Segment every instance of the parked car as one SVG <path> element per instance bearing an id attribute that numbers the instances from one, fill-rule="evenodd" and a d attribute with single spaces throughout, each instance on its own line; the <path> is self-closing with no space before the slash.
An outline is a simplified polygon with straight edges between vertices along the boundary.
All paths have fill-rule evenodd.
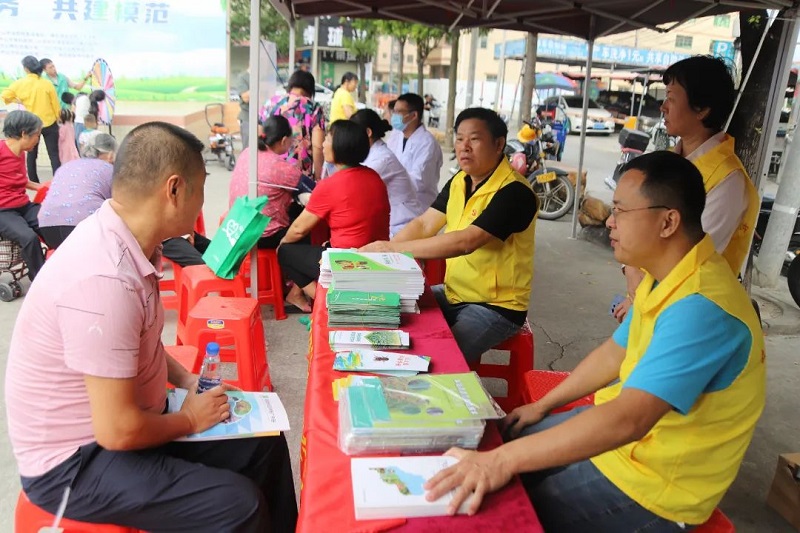
<path id="1" fill-rule="evenodd" d="M 634 102 L 633 107 L 634 116 L 639 113 L 639 106 L 642 99 L 642 94 L 634 94 L 630 91 L 619 91 L 601 90 L 597 99 L 597 103 L 610 112 L 616 124 L 621 128 L 631 111 L 631 98 Z M 644 98 L 644 103 L 640 119 L 640 129 L 646 131 L 653 127 L 659 119 L 661 114 L 660 107 L 661 103 L 651 95 L 645 93 Z"/>
<path id="2" fill-rule="evenodd" d="M 569 127 L 568 131 L 571 133 L 580 133 L 583 102 L 583 97 L 579 95 L 575 96 L 566 96 L 560 95 L 547 98 L 542 106 L 537 109 L 549 113 L 561 108 L 567 116 Z M 615 123 L 611 114 L 600 106 L 596 101 L 589 99 L 587 122 L 587 133 L 596 133 L 609 135 L 615 131 Z"/>

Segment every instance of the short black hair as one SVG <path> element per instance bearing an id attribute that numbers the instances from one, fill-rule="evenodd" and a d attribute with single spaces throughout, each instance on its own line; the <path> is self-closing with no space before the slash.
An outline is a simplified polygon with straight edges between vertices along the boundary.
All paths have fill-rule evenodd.
<path id="1" fill-rule="evenodd" d="M 40 61 L 40 64 L 43 69 L 47 67 L 48 65 L 53 63 L 54 62 L 50 59 L 48 58 L 42 58 L 38 61 Z"/>
<path id="2" fill-rule="evenodd" d="M 103 90 L 97 89 L 98 90 L 94 90 L 89 94 L 89 98 L 91 101 L 98 102 L 105 100 L 106 96 L 106 94 Z"/>
<path id="3" fill-rule="evenodd" d="M 3 132 L 6 138 L 14 139 L 18 139 L 22 138 L 23 134 L 30 136 L 41 129 L 43 125 L 42 121 L 38 116 L 27 110 L 13 110 L 7 114 L 3 122 Z"/>
<path id="4" fill-rule="evenodd" d="M 163 122 L 147 122 L 136 127 L 127 135 L 120 146 L 114 166 L 112 182 L 112 190 L 122 189 L 144 199 L 172 174 L 180 174 L 191 183 L 190 173 L 204 168 L 203 154 L 204 143 L 188 131 L 175 125 Z"/>
<path id="5" fill-rule="evenodd" d="M 392 130 L 392 127 L 389 122 L 383 119 L 372 109 L 363 109 L 356 112 L 350 119 L 352 121 L 368 129 L 372 132 L 371 136 L 372 140 L 378 140 L 383 138 L 387 132 Z"/>
<path id="6" fill-rule="evenodd" d="M 476 107 L 463 110 L 456 119 L 455 126 L 456 132 L 461 123 L 466 120 L 474 119 L 483 121 L 486 125 L 494 141 L 500 138 L 505 140 L 508 134 L 508 127 L 504 120 L 494 111 L 488 108 Z"/>
<path id="7" fill-rule="evenodd" d="M 417 94 L 413 93 L 406 93 L 399 96 L 396 101 L 401 101 L 406 103 L 408 107 L 410 112 L 416 112 L 420 121 L 422 121 L 423 114 L 424 108 L 424 102 L 422 97 Z"/>
<path id="8" fill-rule="evenodd" d="M 686 92 L 689 105 L 696 111 L 708 108 L 710 113 L 703 119 L 703 125 L 715 132 L 721 131 L 724 125 L 733 109 L 736 93 L 730 69 L 723 59 L 711 56 L 701 56 L 697 55 L 677 62 L 670 66 L 663 74 L 663 83 L 667 85 L 674 82 L 681 86 Z"/>
<path id="9" fill-rule="evenodd" d="M 37 75 L 41 75 L 43 68 L 41 63 L 36 57 L 28 55 L 24 57 L 21 62 L 22 66 L 30 72 Z"/>
<path id="10" fill-rule="evenodd" d="M 258 145 L 258 149 L 262 151 L 266 149 L 286 137 L 291 137 L 293 133 L 290 123 L 286 118 L 280 115 L 272 115 L 267 118 L 262 127 L 262 137 L 259 138 Z"/>
<path id="11" fill-rule="evenodd" d="M 332 135 L 332 146 L 334 158 L 334 163 L 349 166 L 356 166 L 362 163 L 368 157 L 370 149 L 369 139 L 365 128 L 355 122 L 348 120 L 339 120 L 332 124 L 327 131 Z"/>
<path id="12" fill-rule="evenodd" d="M 627 163 L 623 169 L 623 173 L 632 170 L 639 170 L 645 177 L 641 187 L 641 194 L 655 205 L 665 206 L 678 211 L 681 216 L 681 223 L 684 233 L 693 241 L 698 242 L 703 238 L 702 216 L 706 200 L 706 194 L 702 175 L 695 165 L 687 159 L 673 152 L 667 151 L 655 151 L 638 157 Z"/>
<path id="13" fill-rule="evenodd" d="M 65 91 L 61 96 L 61 101 L 66 104 L 70 105 L 74 102 L 75 96 L 74 94 L 68 91 Z"/>
<path id="14" fill-rule="evenodd" d="M 358 80 L 358 76 L 355 73 L 347 71 L 342 77 L 341 80 L 341 84 L 354 80 Z"/>
<path id="15" fill-rule="evenodd" d="M 315 94 L 315 77 L 309 72 L 301 70 L 296 70 L 291 76 L 288 81 L 287 88 L 290 92 L 294 88 L 298 88 L 304 91 L 309 98 L 313 98 Z"/>
<path id="16" fill-rule="evenodd" d="M 395 105 L 397 100 L 395 99 L 393 99 L 389 101 L 388 100 L 387 107 L 390 110 L 394 110 Z"/>

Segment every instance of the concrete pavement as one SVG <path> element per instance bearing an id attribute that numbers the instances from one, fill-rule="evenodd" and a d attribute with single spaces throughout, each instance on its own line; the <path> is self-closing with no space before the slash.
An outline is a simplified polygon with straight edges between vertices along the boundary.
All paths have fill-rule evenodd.
<path id="1" fill-rule="evenodd" d="M 535 271 L 530 318 L 535 337 L 535 366 L 540 369 L 571 370 L 590 350 L 611 335 L 617 324 L 607 314 L 609 303 L 615 294 L 624 291 L 624 281 L 610 250 L 581 240 L 569 240 L 570 226 L 568 216 L 558 221 L 541 221 L 537 224 Z M 789 532 L 793 530 L 763 503 L 773 474 L 778 453 L 798 451 L 800 428 L 797 423 L 796 393 L 800 386 L 800 367 L 797 362 L 796 349 L 799 336 L 772 335 L 768 333 L 768 403 L 738 478 L 723 502 L 722 509 L 735 522 L 738 531 L 746 533 Z M 307 333 L 294 314 L 284 321 L 273 321 L 270 307 L 264 307 L 268 353 L 274 384 L 289 412 L 293 430 L 287 434 L 296 477 L 299 472 L 297 464 L 305 392 Z M 13 511 L 19 486 L 15 464 L 5 430 L 5 409 L 0 409 L 0 495 L 0 531 L 12 531 Z M 612 138 L 593 138 L 588 141 L 587 163 L 590 190 L 605 188 L 602 180 L 616 162 L 616 141 Z M 205 218 L 210 233 L 215 230 L 219 216 L 227 207 L 228 173 L 221 166 L 211 163 L 206 186 Z M 0 303 L 0 369 L 4 369 L 13 324 L 23 298 L 10 303 Z M 167 311 L 164 344 L 174 344 L 175 313 Z M 571 158 L 577 152 L 578 138 L 569 137 L 566 162 L 576 165 Z M 451 177 L 444 170 L 441 184 Z"/>

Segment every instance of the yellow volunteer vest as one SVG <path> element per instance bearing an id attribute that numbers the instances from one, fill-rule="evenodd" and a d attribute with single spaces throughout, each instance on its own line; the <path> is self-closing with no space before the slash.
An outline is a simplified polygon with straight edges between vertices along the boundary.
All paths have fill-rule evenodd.
<path id="1" fill-rule="evenodd" d="M 650 343 L 656 322 L 661 312 L 680 299 L 695 293 L 705 296 L 748 327 L 753 340 L 748 361 L 741 373 L 727 389 L 702 394 L 686 416 L 673 410 L 663 417 L 644 438 L 590 459 L 604 475 L 630 498 L 657 515 L 676 522 L 699 524 L 707 520 L 735 478 L 765 403 L 765 360 L 764 342 L 760 324 L 747 294 L 721 256 L 715 252 L 713 240 L 707 235 L 655 289 L 653 276 L 648 273 L 636 292 L 626 355 L 621 367 L 620 381 L 597 392 L 594 404 L 599 405 L 615 399 Z"/>
<path id="2" fill-rule="evenodd" d="M 446 259 L 445 294 L 449 303 L 487 303 L 512 310 L 523 311 L 528 309 L 532 281 L 536 216 L 524 231 L 512 234 L 505 242 L 493 238 L 487 244 L 470 254 Z M 465 173 L 461 170 L 451 182 L 446 215 L 446 233 L 465 229 L 484 211 L 496 192 L 505 185 L 517 180 L 530 188 L 529 183 L 511 167 L 505 157 L 494 172 L 466 203 Z"/>
<path id="3" fill-rule="evenodd" d="M 726 134 L 723 142 L 693 162 L 703 176 L 706 193 L 710 193 L 727 176 L 735 170 L 739 170 L 744 174 L 746 183 L 746 192 L 748 199 L 747 208 L 741 222 L 732 236 L 728 245 L 722 254 L 734 272 L 738 275 L 748 255 L 754 230 L 757 220 L 760 204 L 759 195 L 741 162 L 734 152 L 734 138 Z"/>

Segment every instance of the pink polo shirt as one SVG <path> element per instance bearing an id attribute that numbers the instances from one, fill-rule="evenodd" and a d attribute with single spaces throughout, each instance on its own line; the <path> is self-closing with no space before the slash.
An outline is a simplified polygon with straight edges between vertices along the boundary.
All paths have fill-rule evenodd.
<path id="1" fill-rule="evenodd" d="M 165 408 L 167 372 L 165 353 L 161 341 L 163 318 L 156 275 L 160 252 L 156 252 L 152 262 L 144 254 L 126 225 L 106 201 L 95 213 L 83 221 L 45 264 L 27 295 L 17 318 L 11 341 L 6 372 L 5 397 L 10 439 L 21 476 L 32 477 L 42 475 L 74 454 L 79 447 L 95 440 L 84 375 L 108 378 L 134 378 L 136 383 L 136 401 L 143 410 L 159 414 Z"/>

